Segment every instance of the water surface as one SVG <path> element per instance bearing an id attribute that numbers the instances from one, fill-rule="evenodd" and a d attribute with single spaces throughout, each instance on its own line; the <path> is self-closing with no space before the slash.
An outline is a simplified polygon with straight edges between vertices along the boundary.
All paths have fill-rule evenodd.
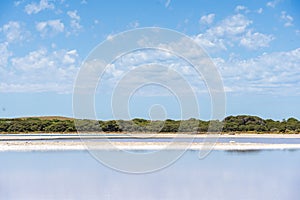
<path id="1" fill-rule="evenodd" d="M 300 195 L 300 151 L 275 151 L 251 151 L 247 152 L 225 151 L 213 151 L 209 156 L 202 160 L 198 159 L 198 151 L 189 151 L 175 163 L 167 168 L 153 173 L 145 174 L 126 174 L 111 169 L 101 164 L 85 151 L 28 152 L 0 152 L 0 199 L 14 200 L 19 199 L 104 199 L 183 199 L 222 199 L 226 200 L 255 199 L 299 199 Z"/>

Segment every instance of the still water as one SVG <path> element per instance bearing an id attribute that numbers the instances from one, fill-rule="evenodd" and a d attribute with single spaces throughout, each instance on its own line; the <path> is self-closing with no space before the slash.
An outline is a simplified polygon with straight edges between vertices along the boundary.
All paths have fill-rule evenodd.
<path id="1" fill-rule="evenodd" d="M 278 199 L 300 199 L 300 151 L 275 150 L 271 151 L 252 151 L 248 152 L 214 151 L 205 159 L 199 160 L 197 151 L 188 151 L 176 162 L 167 168 L 153 173 L 143 174 L 126 174 L 111 169 L 101 164 L 85 151 L 28 152 L 0 152 L 0 199 L 6 200 L 49 199 L 99 199 L 103 200 L 107 199 L 168 199 L 172 200 L 181 199 L 218 199 L 232 200 L 249 199 L 268 199 L 273 200 Z"/>

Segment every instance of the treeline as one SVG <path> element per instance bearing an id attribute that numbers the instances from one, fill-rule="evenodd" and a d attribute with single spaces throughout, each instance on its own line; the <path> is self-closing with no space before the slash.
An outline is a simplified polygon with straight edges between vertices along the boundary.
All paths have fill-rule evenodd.
<path id="1" fill-rule="evenodd" d="M 174 120 L 168 119 L 164 121 L 152 121 L 143 119 L 123 120 L 98 121 L 92 120 L 54 119 L 32 118 L 0 119 L 0 133 L 17 133 L 40 132 L 46 133 L 55 132 L 59 132 L 70 133 L 78 131 L 85 132 L 165 132 L 212 132 L 220 131 L 225 132 L 251 132 L 266 133 L 270 132 L 285 133 L 300 133 L 300 121 L 294 118 L 290 118 L 286 120 L 277 121 L 270 119 L 263 119 L 256 116 L 241 115 L 239 116 L 228 116 L 222 121 L 215 120 L 205 121 L 192 118 L 188 120 Z"/>

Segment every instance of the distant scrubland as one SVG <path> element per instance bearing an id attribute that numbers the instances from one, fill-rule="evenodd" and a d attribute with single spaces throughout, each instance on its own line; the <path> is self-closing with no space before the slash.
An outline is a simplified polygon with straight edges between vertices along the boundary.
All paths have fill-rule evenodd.
<path id="1" fill-rule="evenodd" d="M 200 133 L 221 131 L 224 132 L 231 132 L 272 133 L 300 133 L 300 121 L 295 118 L 284 119 L 280 121 L 269 119 L 263 119 L 256 116 L 240 115 L 238 116 L 227 116 L 223 121 L 214 120 L 206 121 L 192 118 L 187 120 L 175 120 L 169 119 L 162 121 L 154 121 L 138 118 L 130 120 L 114 120 L 102 121 L 98 120 L 76 119 L 61 117 L 32 117 L 8 119 L 0 119 L 0 132 L 4 133 L 72 133 L 77 131 L 88 132 L 163 132 L 161 133 L 170 132 L 187 132 Z"/>

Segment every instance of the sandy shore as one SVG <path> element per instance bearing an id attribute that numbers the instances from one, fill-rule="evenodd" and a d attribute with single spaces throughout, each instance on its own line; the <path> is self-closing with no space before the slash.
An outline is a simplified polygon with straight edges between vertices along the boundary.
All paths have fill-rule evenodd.
<path id="1" fill-rule="evenodd" d="M 182 142 L 173 143 L 165 142 L 139 142 L 129 142 L 125 140 L 121 142 L 102 142 L 104 141 L 96 142 L 92 141 L 86 142 L 82 142 L 79 138 L 90 139 L 102 139 L 107 137 L 111 139 L 118 138 L 130 139 L 133 136 L 123 135 L 98 135 L 92 134 L 79 136 L 76 134 L 57 135 L 43 134 L 28 134 L 24 135 L 0 135 L 0 151 L 57 151 L 97 149 L 102 150 L 159 150 L 163 149 L 167 150 L 186 149 L 197 150 L 210 149 L 213 147 L 214 150 L 239 150 L 243 151 L 248 150 L 263 150 L 286 149 L 300 149 L 300 144 L 276 144 L 254 143 L 238 143 L 233 141 L 228 143 L 221 143 L 217 142 L 212 144 L 199 142 L 188 143 Z M 224 134 L 220 135 L 215 135 L 215 137 L 224 138 L 296 138 L 300 138 L 300 135 L 272 134 L 249 134 L 227 135 Z M 195 135 L 179 134 L 175 137 L 190 138 L 206 138 L 214 135 Z M 152 138 L 173 138 L 175 134 L 157 134 L 152 136 Z M 134 134 L 135 139 L 136 138 L 150 137 L 148 134 Z M 64 139 L 74 139 L 74 141 L 70 140 L 65 142 Z"/>
<path id="2" fill-rule="evenodd" d="M 277 149 L 282 150 L 287 149 L 285 150 L 300 149 L 300 144 L 271 144 L 249 143 L 220 143 L 212 144 L 194 143 L 190 144 L 186 143 L 172 143 L 172 145 L 168 145 L 164 142 L 118 142 L 106 143 L 102 142 L 90 144 L 86 144 L 81 142 L 0 142 L 0 151 L 64 151 L 89 150 L 180 150 L 184 149 L 197 150 L 210 149 L 213 147 L 214 150 L 234 150 L 238 151 L 253 150 L 275 150 Z"/>

